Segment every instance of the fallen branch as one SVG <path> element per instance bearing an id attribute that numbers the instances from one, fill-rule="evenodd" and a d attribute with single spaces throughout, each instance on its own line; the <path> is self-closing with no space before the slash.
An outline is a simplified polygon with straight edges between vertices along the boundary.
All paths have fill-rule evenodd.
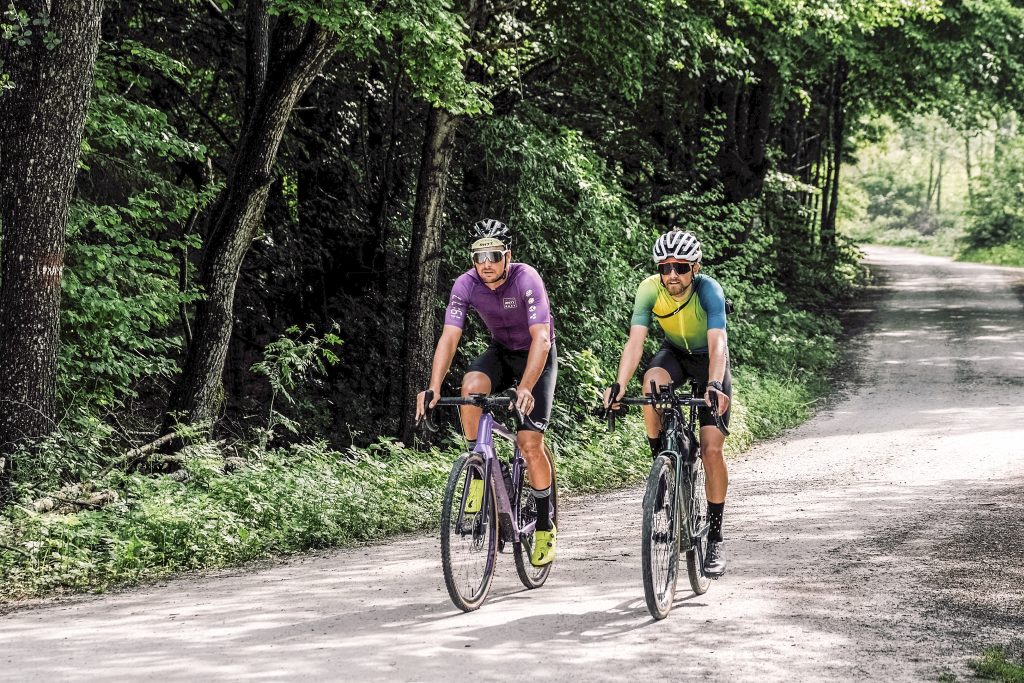
<path id="1" fill-rule="evenodd" d="M 138 460 L 154 452 L 163 446 L 173 441 L 179 436 L 177 432 L 170 432 L 145 445 L 130 450 L 122 457 L 112 462 L 100 472 L 97 476 L 97 479 L 107 474 L 115 468 L 129 468 L 135 464 Z"/>
<path id="2" fill-rule="evenodd" d="M 5 550 L 21 554 L 25 557 L 31 559 L 32 555 L 24 550 L 14 547 L 0 544 L 0 550 Z"/>

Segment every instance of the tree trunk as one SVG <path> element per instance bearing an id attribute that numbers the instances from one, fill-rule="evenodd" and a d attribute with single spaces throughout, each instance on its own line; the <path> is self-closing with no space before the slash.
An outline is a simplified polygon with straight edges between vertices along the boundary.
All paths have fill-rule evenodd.
<path id="1" fill-rule="evenodd" d="M 0 251 L 0 346 L 0 442 L 0 504 L 8 499 L 13 464 L 11 457 L 18 446 L 49 434 L 54 428 L 54 401 L 59 343 L 59 315 L 66 228 L 98 46 L 103 0 L 75 0 L 51 5 L 47 2 L 18 3 L 33 18 L 46 18 L 57 43 L 46 47 L 39 31 L 22 47 L 13 40 L 0 40 L 0 59 L 11 72 L 13 90 L 0 94 L 0 224 L 3 236 Z"/>
<path id="2" fill-rule="evenodd" d="M 965 152 L 965 166 L 967 183 L 968 201 L 969 206 L 973 207 L 974 202 L 972 169 L 970 137 L 966 135 L 964 136 Z"/>
<path id="3" fill-rule="evenodd" d="M 440 108 L 432 107 L 427 118 L 414 208 L 405 313 L 405 328 L 403 352 L 403 375 L 399 432 L 403 441 L 408 444 L 412 443 L 415 428 L 413 399 L 416 393 L 425 388 L 428 381 L 436 338 L 436 312 L 434 305 L 437 294 L 442 241 L 441 225 L 451 163 L 460 117 Z M 465 0 L 465 17 L 470 45 L 481 34 L 492 16 L 487 0 Z M 479 80 L 483 75 L 477 62 L 470 60 L 463 67 L 467 80 Z"/>
<path id="4" fill-rule="evenodd" d="M 762 74 L 760 81 L 752 85 L 740 84 L 734 81 L 708 85 L 706 110 L 710 111 L 719 110 L 725 117 L 722 142 L 718 155 L 717 163 L 724 192 L 728 202 L 740 202 L 760 195 L 769 165 L 767 153 L 770 128 L 770 117 L 774 102 L 775 79 L 773 74 Z"/>
<path id="5" fill-rule="evenodd" d="M 432 107 L 427 121 L 413 219 L 413 231 L 409 265 L 409 278 L 405 310 L 405 345 L 403 353 L 404 373 L 402 396 L 408 399 L 426 387 L 428 381 L 436 335 L 436 313 L 434 304 L 438 289 L 438 277 L 441 252 L 441 222 L 450 166 L 459 119 L 443 109 Z M 414 427 L 414 407 L 409 399 L 402 412 L 401 437 L 407 443 L 412 443 Z"/>
<path id="6" fill-rule="evenodd" d="M 312 22 L 298 29 L 285 17 L 276 23 L 265 82 L 254 100 L 252 114 L 245 121 L 225 189 L 215 205 L 201 267 L 201 280 L 205 297 L 196 308 L 192 343 L 189 347 L 181 378 L 172 397 L 164 431 L 170 431 L 177 422 L 209 425 L 215 420 L 223 398 L 222 377 L 233 326 L 233 309 L 235 289 L 242 263 L 263 219 L 279 146 L 296 102 L 307 89 L 331 56 L 334 40 L 333 35 Z M 253 75 L 248 82 L 259 83 L 259 68 L 257 64 L 246 72 Z M 255 39 L 256 52 L 249 56 L 259 61 L 261 41 Z"/>
<path id="7" fill-rule="evenodd" d="M 845 141 L 845 117 L 843 95 L 843 90 L 848 72 L 848 67 L 844 59 L 840 59 L 836 69 L 832 101 L 832 118 L 830 124 L 832 145 L 831 178 L 830 196 L 828 204 L 828 211 L 823 214 L 821 233 L 823 252 L 827 258 L 834 258 L 836 249 L 836 227 L 842 153 Z"/>

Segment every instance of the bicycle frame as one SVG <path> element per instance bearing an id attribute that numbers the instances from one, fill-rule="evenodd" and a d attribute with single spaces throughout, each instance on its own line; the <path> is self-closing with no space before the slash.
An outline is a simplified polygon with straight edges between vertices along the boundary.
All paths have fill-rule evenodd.
<path id="1" fill-rule="evenodd" d="M 703 562 L 702 552 L 699 540 L 709 532 L 709 524 L 705 523 L 699 530 L 691 528 L 692 516 L 691 512 L 692 502 L 691 496 L 687 494 L 680 496 L 684 486 L 689 486 L 692 473 L 692 467 L 699 455 L 699 440 L 690 426 L 696 417 L 696 408 L 692 403 L 689 407 L 690 415 L 690 422 L 685 421 L 678 407 L 672 406 L 660 411 L 662 419 L 662 432 L 665 437 L 665 447 L 660 453 L 673 455 L 675 469 L 675 489 L 676 500 L 682 500 L 683 505 L 675 505 L 676 515 L 675 528 L 684 531 L 688 539 L 687 545 L 683 545 L 683 533 L 676 533 L 675 541 L 681 552 L 696 547 L 700 561 Z"/>
<path id="2" fill-rule="evenodd" d="M 478 422 L 477 442 L 473 452 L 480 455 L 484 462 L 484 479 L 490 486 L 485 485 L 481 511 L 487 514 L 491 507 L 492 495 L 496 495 L 497 512 L 499 519 L 499 531 L 504 541 L 517 541 L 533 532 L 536 526 L 536 521 L 527 523 L 521 528 L 518 524 L 519 500 L 518 495 L 514 502 L 510 499 L 501 471 L 493 439 L 494 433 L 513 443 L 514 455 L 510 466 L 513 489 L 520 480 L 526 464 L 517 444 L 515 435 L 494 419 L 490 409 L 485 407 Z M 463 518 L 464 512 L 460 509 L 457 525 L 457 529 L 463 529 Z M 467 478 L 463 492 L 464 499 L 468 494 L 469 478 Z M 473 534 L 477 533 L 475 524 Z"/>

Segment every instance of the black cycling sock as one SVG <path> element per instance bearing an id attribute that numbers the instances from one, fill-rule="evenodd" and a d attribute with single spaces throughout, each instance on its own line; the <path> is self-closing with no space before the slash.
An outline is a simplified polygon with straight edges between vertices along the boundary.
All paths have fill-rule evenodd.
<path id="1" fill-rule="evenodd" d="M 467 446 L 468 446 L 467 450 L 471 452 L 475 449 L 477 443 L 476 439 L 472 440 L 467 439 Z"/>
<path id="2" fill-rule="evenodd" d="M 712 503 L 708 502 L 708 521 L 710 526 L 707 540 L 720 542 L 723 540 L 722 533 L 722 526 L 725 503 Z"/>
<path id="3" fill-rule="evenodd" d="M 656 437 L 654 438 L 648 437 L 648 441 L 652 452 L 652 456 L 656 456 L 660 451 L 660 437 Z"/>
<path id="4" fill-rule="evenodd" d="M 550 488 L 543 491 L 532 490 L 536 503 L 537 515 L 536 530 L 541 531 L 550 531 L 552 527 L 550 519 Z M 537 495 L 542 492 L 545 495 Z"/>

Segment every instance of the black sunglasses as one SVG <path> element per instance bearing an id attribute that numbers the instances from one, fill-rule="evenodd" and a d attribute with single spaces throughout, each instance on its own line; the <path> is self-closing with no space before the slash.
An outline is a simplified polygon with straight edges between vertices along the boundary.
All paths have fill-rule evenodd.
<path id="1" fill-rule="evenodd" d="M 502 261 L 507 251 L 496 251 L 479 251 L 472 254 L 473 261 L 477 264 L 494 263 Z"/>
<path id="2" fill-rule="evenodd" d="M 658 265 L 658 270 L 662 276 L 667 276 L 674 271 L 680 275 L 684 275 L 691 272 L 691 265 L 687 263 L 678 263 L 674 262 L 672 263 L 662 263 Z"/>

